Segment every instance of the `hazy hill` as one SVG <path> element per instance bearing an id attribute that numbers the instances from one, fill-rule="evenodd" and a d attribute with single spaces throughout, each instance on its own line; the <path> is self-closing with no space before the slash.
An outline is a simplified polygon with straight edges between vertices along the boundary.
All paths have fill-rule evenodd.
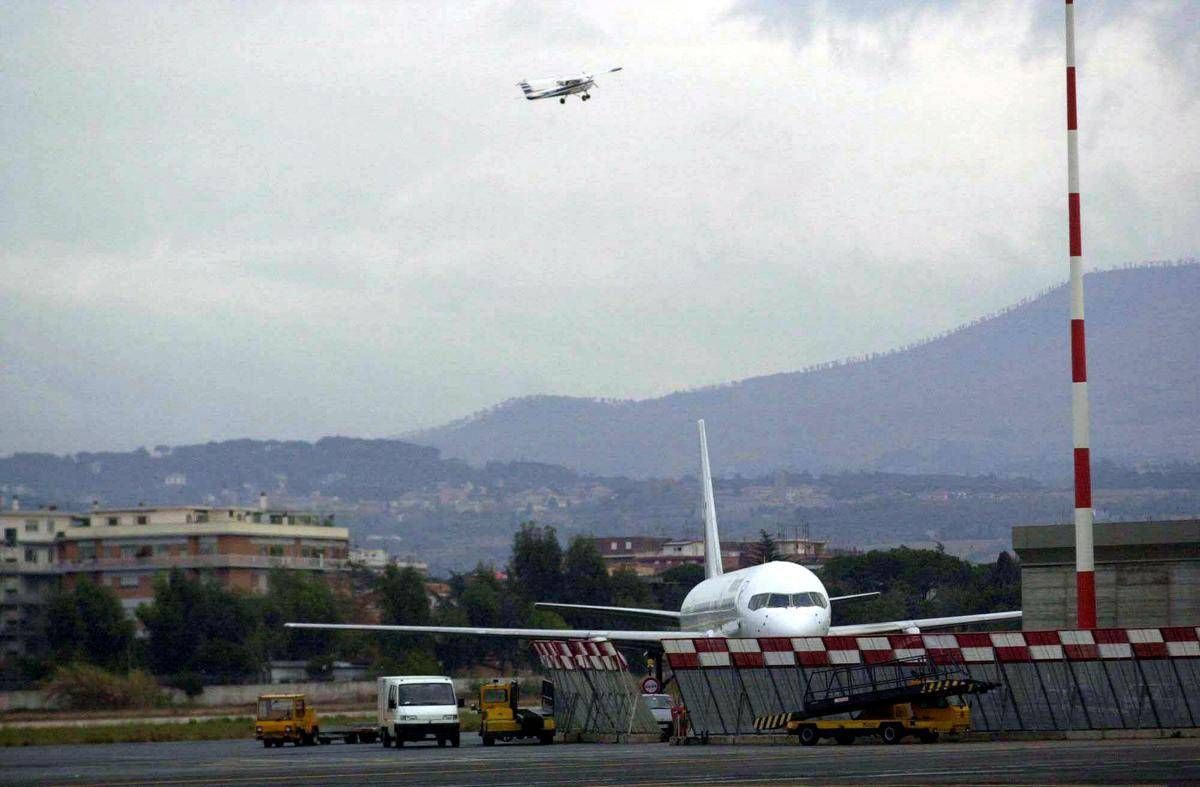
<path id="1" fill-rule="evenodd" d="M 447 455 L 472 462 L 516 458 L 552 463 L 603 475 L 672 476 L 694 471 L 697 464 L 694 419 L 706 417 L 715 467 L 722 475 L 781 469 L 869 468 L 909 472 L 1021 472 L 1053 477 L 1068 476 L 1071 444 L 1068 363 L 1068 292 L 1064 285 L 1005 311 L 916 346 L 866 360 L 748 379 L 734 384 L 673 394 L 650 400 L 617 402 L 565 397 L 537 396 L 512 400 L 464 420 L 411 436 L 416 442 L 438 446 Z M 1123 462 L 1200 459 L 1200 264 L 1141 267 L 1090 274 L 1085 278 L 1093 455 Z"/>
<path id="2" fill-rule="evenodd" d="M 394 499 L 412 491 L 437 489 L 439 485 L 477 484 L 525 487 L 574 481 L 575 474 L 563 468 L 521 462 L 491 463 L 479 469 L 459 461 L 441 459 L 439 450 L 395 440 L 327 437 L 314 442 L 239 440 L 126 452 L 84 453 L 62 456 L 24 452 L 0 459 L 0 489 L 30 496 L 30 501 L 76 507 L 95 499 L 106 505 L 127 505 L 143 501 L 151 504 L 219 502 L 255 504 L 259 492 L 307 497 L 313 495 L 350 501 Z"/>

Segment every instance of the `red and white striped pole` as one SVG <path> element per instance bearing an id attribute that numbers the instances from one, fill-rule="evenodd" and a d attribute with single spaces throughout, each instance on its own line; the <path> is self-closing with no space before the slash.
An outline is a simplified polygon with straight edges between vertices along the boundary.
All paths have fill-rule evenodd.
<path id="1" fill-rule="evenodd" d="M 1080 629 L 1096 628 L 1096 608 L 1094 564 L 1093 518 L 1089 446 L 1089 412 L 1087 388 L 1082 269 L 1081 215 L 1078 160 L 1074 12 L 1073 0 L 1066 0 L 1066 76 L 1068 167 L 1068 195 L 1071 319 L 1070 324 L 1072 383 L 1072 423 L 1073 427 L 1075 508 L 1074 513 L 1076 555 L 1077 623 Z"/>

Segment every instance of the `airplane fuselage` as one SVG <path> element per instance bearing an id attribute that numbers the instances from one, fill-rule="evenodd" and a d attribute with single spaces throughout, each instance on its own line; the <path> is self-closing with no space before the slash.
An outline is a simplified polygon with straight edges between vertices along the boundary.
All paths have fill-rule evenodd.
<path id="1" fill-rule="evenodd" d="M 776 561 L 735 571 L 704 580 L 688 593 L 680 609 L 680 631 L 727 637 L 781 637 L 822 636 L 828 633 L 831 622 L 828 594 L 820 580 L 808 569 L 793 563 Z"/>

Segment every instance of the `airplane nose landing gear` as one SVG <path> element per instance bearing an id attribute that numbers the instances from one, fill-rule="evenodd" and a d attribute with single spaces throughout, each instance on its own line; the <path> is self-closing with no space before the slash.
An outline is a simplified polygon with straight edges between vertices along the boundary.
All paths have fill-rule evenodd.
<path id="1" fill-rule="evenodd" d="M 560 104 L 565 104 L 565 98 L 560 98 Z"/>

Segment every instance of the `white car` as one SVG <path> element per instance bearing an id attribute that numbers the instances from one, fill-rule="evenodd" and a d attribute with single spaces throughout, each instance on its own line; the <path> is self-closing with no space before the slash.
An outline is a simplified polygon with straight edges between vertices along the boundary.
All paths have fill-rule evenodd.
<path id="1" fill-rule="evenodd" d="M 674 723 L 672 716 L 672 708 L 677 704 L 673 696 L 669 694 L 642 694 L 642 700 L 651 712 L 662 732 L 662 737 L 664 741 L 669 739 L 673 733 Z"/>

